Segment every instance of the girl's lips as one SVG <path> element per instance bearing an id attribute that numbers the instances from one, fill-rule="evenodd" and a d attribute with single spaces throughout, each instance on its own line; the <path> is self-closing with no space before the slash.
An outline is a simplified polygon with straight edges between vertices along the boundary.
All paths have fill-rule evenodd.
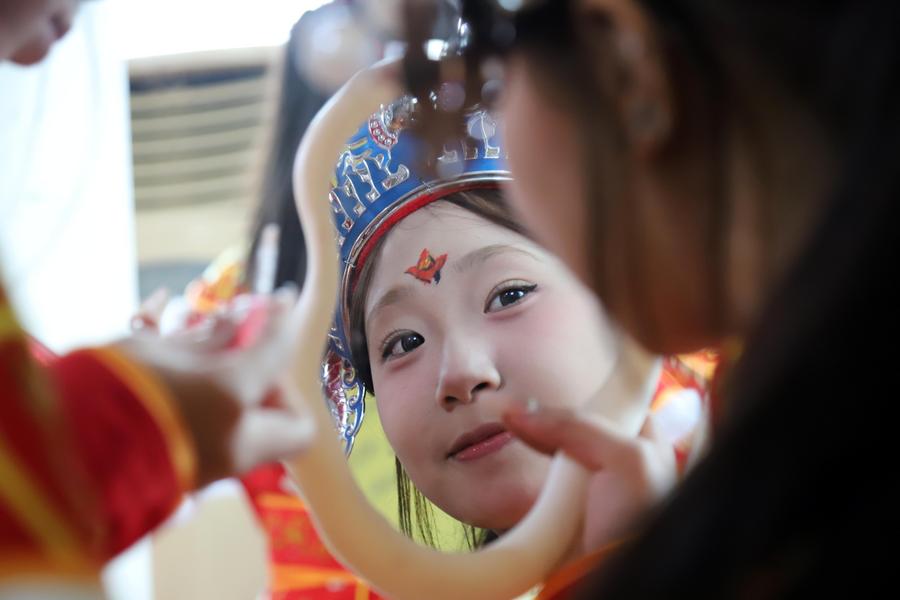
<path id="1" fill-rule="evenodd" d="M 478 459 L 496 452 L 503 448 L 513 437 L 501 423 L 490 423 L 478 427 L 464 434 L 457 438 L 446 457 L 465 462 Z"/>

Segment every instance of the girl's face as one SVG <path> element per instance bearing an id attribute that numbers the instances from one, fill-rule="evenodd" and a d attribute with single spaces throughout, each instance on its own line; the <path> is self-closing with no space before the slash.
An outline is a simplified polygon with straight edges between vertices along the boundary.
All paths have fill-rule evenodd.
<path id="1" fill-rule="evenodd" d="M 442 509 L 463 522 L 502 531 L 515 525 L 533 504 L 545 478 L 550 460 L 524 446 L 503 429 L 501 416 L 511 401 L 535 398 L 543 404 L 578 407 L 602 384 L 612 368 L 611 333 L 593 297 L 553 257 L 524 237 L 454 205 L 440 202 L 407 216 L 391 230 L 382 248 L 365 303 L 365 321 L 369 356 L 379 412 L 388 439 L 416 487 Z"/>

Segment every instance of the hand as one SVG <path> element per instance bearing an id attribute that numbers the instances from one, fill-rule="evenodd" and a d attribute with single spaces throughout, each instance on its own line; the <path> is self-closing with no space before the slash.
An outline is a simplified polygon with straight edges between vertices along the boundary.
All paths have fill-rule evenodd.
<path id="1" fill-rule="evenodd" d="M 155 294 L 144 304 L 133 322 L 144 324 L 131 339 L 121 345 L 125 352 L 154 371 L 168 387 L 194 440 L 199 463 L 198 484 L 203 485 L 220 478 L 248 470 L 261 463 L 298 454 L 305 448 L 314 431 L 310 421 L 284 408 L 291 404 L 279 401 L 293 389 L 279 382 L 291 359 L 294 333 L 290 320 L 296 301 L 296 291 L 284 289 L 271 296 L 252 296 L 233 303 L 200 325 L 161 336 L 156 326 L 167 302 L 164 294 Z"/>
<path id="2" fill-rule="evenodd" d="M 532 404 L 515 404 L 503 415 L 506 425 L 519 439 L 545 455 L 562 451 L 593 473 L 589 486 L 582 542 L 584 552 L 597 550 L 628 535 L 635 522 L 644 512 L 666 496 L 676 482 L 677 472 L 674 446 L 656 433 L 651 415 L 636 438 L 622 435 L 606 422 L 567 409 L 538 407 Z"/>
<path id="3" fill-rule="evenodd" d="M 214 353 L 223 351 L 234 340 L 241 325 L 241 321 L 246 318 L 248 310 L 244 308 L 254 300 L 249 296 L 241 296 L 240 311 L 236 304 L 237 298 L 229 305 L 223 304 L 220 310 L 207 314 L 201 314 L 193 310 L 184 296 L 172 297 L 167 288 L 158 288 L 143 302 L 131 319 L 130 326 L 133 336 L 141 338 L 163 338 L 170 344 L 181 347 L 190 352 Z"/>

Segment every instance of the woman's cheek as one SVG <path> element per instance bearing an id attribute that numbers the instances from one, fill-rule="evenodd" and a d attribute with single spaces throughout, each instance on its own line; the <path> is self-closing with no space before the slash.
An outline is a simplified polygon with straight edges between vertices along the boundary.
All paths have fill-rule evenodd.
<path id="1" fill-rule="evenodd" d="M 560 329 L 558 319 L 562 316 L 556 313 L 550 303 L 537 301 L 517 319 L 503 324 L 503 330 L 494 332 L 500 351 L 500 363 L 503 367 L 502 377 L 516 394 L 532 395 L 542 401 L 550 401 L 549 394 L 556 395 L 561 386 L 559 385 L 566 374 L 560 372 L 570 341 L 559 335 L 567 329 Z"/>
<path id="2" fill-rule="evenodd" d="M 519 326 L 511 328 L 504 343 L 504 351 L 515 358 L 509 364 L 514 371 L 509 375 L 520 380 L 516 389 L 532 395 L 544 403 L 556 406 L 578 406 L 605 379 L 612 364 L 613 350 L 612 334 L 594 302 L 587 292 L 573 284 L 570 290 L 569 286 L 547 289 Z"/>
<path id="3" fill-rule="evenodd" d="M 426 414 L 428 407 L 427 390 L 424 383 L 417 378 L 414 371 L 402 369 L 376 384 L 378 410 L 383 429 L 391 446 L 402 462 L 406 462 L 413 457 L 426 451 L 423 446 L 429 436 L 425 434 L 428 426 Z"/>

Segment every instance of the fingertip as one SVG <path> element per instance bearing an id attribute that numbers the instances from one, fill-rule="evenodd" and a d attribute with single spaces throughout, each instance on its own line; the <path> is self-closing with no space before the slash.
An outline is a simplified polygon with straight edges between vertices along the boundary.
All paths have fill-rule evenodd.
<path id="1" fill-rule="evenodd" d="M 649 439 L 658 439 L 660 436 L 660 431 L 656 424 L 654 414 L 650 413 L 645 420 L 639 433 L 639 436 Z"/>
<path id="2" fill-rule="evenodd" d="M 505 425 L 515 432 L 528 432 L 535 428 L 535 416 L 517 407 L 509 409 L 502 414 L 502 419 Z"/>
<path id="3" fill-rule="evenodd" d="M 275 296 L 284 296 L 295 299 L 299 296 L 300 291 L 300 287 L 296 282 L 292 281 L 285 281 L 274 293 Z"/>

